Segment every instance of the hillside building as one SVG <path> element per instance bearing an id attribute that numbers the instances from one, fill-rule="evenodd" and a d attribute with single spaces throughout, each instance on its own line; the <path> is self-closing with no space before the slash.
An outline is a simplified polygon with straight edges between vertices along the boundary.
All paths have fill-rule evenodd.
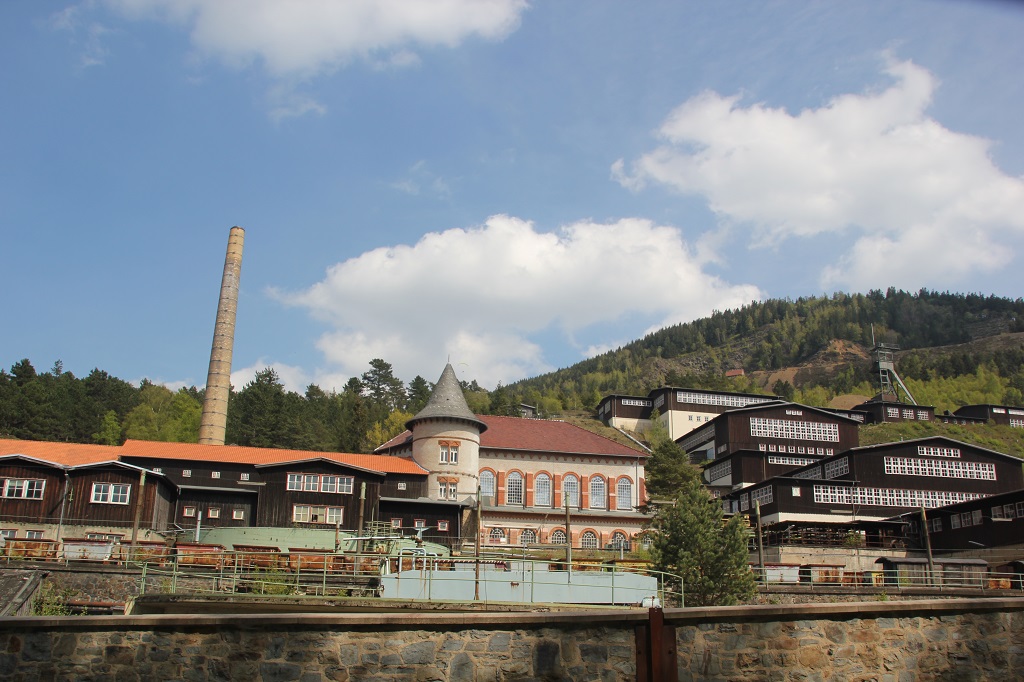
<path id="1" fill-rule="evenodd" d="M 778 397 L 733 392 L 671 387 L 666 386 L 651 391 L 646 397 L 619 395 L 608 395 L 598 404 L 598 418 L 606 425 L 623 430 L 643 433 L 649 429 L 655 412 L 671 438 L 676 440 L 728 410 L 751 405 L 778 401 Z"/>

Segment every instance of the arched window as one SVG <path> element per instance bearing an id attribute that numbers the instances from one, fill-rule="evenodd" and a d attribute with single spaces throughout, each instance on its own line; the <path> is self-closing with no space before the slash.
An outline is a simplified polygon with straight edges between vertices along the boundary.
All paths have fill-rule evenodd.
<path id="1" fill-rule="evenodd" d="M 526 529 L 521 532 L 520 537 L 520 544 L 524 545 L 535 544 L 537 541 L 537 536 L 535 531 L 531 529 Z"/>
<path id="2" fill-rule="evenodd" d="M 490 543 L 494 544 L 498 544 L 502 542 L 505 538 L 505 531 L 501 528 L 492 528 L 489 533 L 489 537 Z"/>
<path id="3" fill-rule="evenodd" d="M 580 537 L 581 547 L 585 549 L 597 549 L 599 544 L 597 534 L 591 531 L 585 531 Z"/>
<path id="4" fill-rule="evenodd" d="M 566 534 L 564 530 L 560 529 L 556 529 L 551 533 L 550 540 L 550 544 L 566 544 Z"/>
<path id="5" fill-rule="evenodd" d="M 579 501 L 580 485 L 579 480 L 574 474 L 567 474 L 563 479 L 563 493 L 567 502 L 570 507 L 579 507 Z"/>
<path id="6" fill-rule="evenodd" d="M 618 480 L 616 486 L 616 491 L 617 495 L 616 506 L 617 510 L 630 510 L 633 508 L 632 499 L 632 482 L 627 478 L 623 477 Z"/>
<path id="7" fill-rule="evenodd" d="M 480 490 L 482 501 L 488 504 L 495 504 L 495 476 L 493 472 L 485 470 L 480 472 Z"/>
<path id="8" fill-rule="evenodd" d="M 535 506 L 549 507 L 552 503 L 551 498 L 551 477 L 547 474 L 541 473 L 536 476 L 534 484 L 534 492 L 535 490 L 534 502 Z"/>
<path id="9" fill-rule="evenodd" d="M 593 509 L 602 509 L 606 508 L 606 494 L 607 488 L 605 479 L 599 476 L 592 476 L 589 483 L 590 493 L 589 505 Z"/>
<path id="10" fill-rule="evenodd" d="M 523 478 L 521 473 L 512 471 L 508 474 L 506 480 L 506 504 L 522 506 L 524 504 L 523 495 Z"/>
<path id="11" fill-rule="evenodd" d="M 626 534 L 620 531 L 617 531 L 613 533 L 611 540 L 611 545 L 616 549 L 623 549 L 627 550 L 630 549 L 630 543 Z"/>

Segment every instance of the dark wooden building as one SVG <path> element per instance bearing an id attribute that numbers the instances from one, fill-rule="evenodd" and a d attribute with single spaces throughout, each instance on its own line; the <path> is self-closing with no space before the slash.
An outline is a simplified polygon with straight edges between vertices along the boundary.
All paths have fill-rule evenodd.
<path id="1" fill-rule="evenodd" d="M 1005 493 L 1024 487 L 1021 459 L 943 437 L 922 439 L 855 448 L 793 471 L 786 475 L 749 486 L 728 496 L 731 510 L 749 514 L 758 502 L 763 523 L 846 524 L 860 520 L 882 521 L 921 507 L 931 509 Z"/>
<path id="2" fill-rule="evenodd" d="M 910 403 L 897 402 L 892 400 L 883 400 L 876 398 L 856 406 L 852 410 L 865 414 L 867 418 L 865 423 L 870 424 L 889 422 L 927 422 L 935 420 L 935 408 L 931 406 L 923 406 Z"/>
<path id="3" fill-rule="evenodd" d="M 798 457 L 826 457 L 857 446 L 859 442 L 858 421 L 820 408 L 776 401 L 768 403 L 730 410 L 721 414 L 705 425 L 676 440 L 696 464 L 745 450 L 750 450 L 779 455 L 783 454 Z"/>
<path id="4" fill-rule="evenodd" d="M 984 405 L 970 405 L 961 407 L 953 412 L 953 417 L 968 418 L 986 422 L 990 421 L 995 424 L 1010 426 L 1016 428 L 1024 428 L 1024 407 L 982 404 Z"/>

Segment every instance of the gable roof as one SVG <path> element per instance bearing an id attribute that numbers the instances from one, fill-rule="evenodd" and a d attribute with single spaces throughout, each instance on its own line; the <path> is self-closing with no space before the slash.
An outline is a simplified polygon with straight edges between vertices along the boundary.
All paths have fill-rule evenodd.
<path id="1" fill-rule="evenodd" d="M 647 454 L 567 422 L 550 420 L 488 415 L 476 415 L 488 428 L 481 434 L 480 449 L 526 451 L 590 455 L 603 455 L 646 458 Z M 411 443 L 412 434 L 407 430 L 377 448 L 376 452 L 387 451 Z"/>
<path id="2" fill-rule="evenodd" d="M 952 446 L 970 448 L 1001 458 L 1024 463 L 1024 458 L 995 451 L 975 444 L 960 441 L 944 436 L 937 435 L 919 438 L 871 445 L 859 446 L 834 456 L 835 457 L 847 453 L 864 453 L 872 451 L 882 451 L 899 446 L 939 442 Z"/>
<path id="3" fill-rule="evenodd" d="M 291 450 L 223 445 L 204 445 L 189 443 L 170 443 L 147 441 L 127 440 L 120 450 L 123 456 L 256 465 L 276 464 L 321 459 L 376 472 L 387 473 L 424 475 L 428 472 L 410 459 L 380 455 Z"/>
<path id="4" fill-rule="evenodd" d="M 83 444 L 59 442 L 32 441 L 8 439 L 0 439 L 0 455 L 21 455 L 44 462 L 69 467 L 113 461 L 118 459 L 121 449 L 116 446 Z"/>

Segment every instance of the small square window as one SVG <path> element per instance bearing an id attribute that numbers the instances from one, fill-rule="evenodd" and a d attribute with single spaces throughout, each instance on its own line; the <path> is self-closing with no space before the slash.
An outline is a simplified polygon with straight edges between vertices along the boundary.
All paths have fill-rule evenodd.
<path id="1" fill-rule="evenodd" d="M 800 497 L 801 495 L 801 488 L 798 486 L 793 486 L 792 489 L 792 496 L 795 497 Z"/>
<path id="2" fill-rule="evenodd" d="M 233 520 L 245 520 L 245 511 L 242 509 L 234 509 L 232 512 L 232 516 Z"/>
<path id="3" fill-rule="evenodd" d="M 218 479 L 222 476 L 220 471 L 214 471 L 212 472 L 211 473 L 211 477 L 214 479 Z"/>
<path id="4" fill-rule="evenodd" d="M 400 529 L 402 526 L 402 519 L 400 518 L 392 518 L 391 521 L 391 527 L 395 529 Z"/>
<path id="5" fill-rule="evenodd" d="M 406 490 L 407 488 L 407 483 L 405 482 L 398 482 L 397 487 L 398 490 Z"/>
<path id="6" fill-rule="evenodd" d="M 209 507 L 208 510 L 208 519 L 215 519 L 220 518 L 220 507 Z"/>
<path id="7" fill-rule="evenodd" d="M 153 472 L 158 474 L 162 474 L 163 472 L 161 467 L 154 467 L 152 470 Z"/>
<path id="8" fill-rule="evenodd" d="M 438 521 L 438 531 L 445 532 L 449 531 L 449 521 L 445 520 Z"/>
<path id="9" fill-rule="evenodd" d="M 196 506 L 185 506 L 183 509 L 183 517 L 195 517 L 196 513 Z"/>
<path id="10" fill-rule="evenodd" d="M 189 469 L 184 469 L 182 472 L 182 476 L 185 477 L 191 477 L 192 473 L 193 472 Z"/>
<path id="11" fill-rule="evenodd" d="M 414 528 L 418 530 L 426 528 L 426 523 L 425 519 L 414 519 Z"/>
<path id="12" fill-rule="evenodd" d="M 239 481 L 248 481 L 250 480 L 249 475 L 250 477 L 249 473 L 242 473 L 241 472 Z"/>

